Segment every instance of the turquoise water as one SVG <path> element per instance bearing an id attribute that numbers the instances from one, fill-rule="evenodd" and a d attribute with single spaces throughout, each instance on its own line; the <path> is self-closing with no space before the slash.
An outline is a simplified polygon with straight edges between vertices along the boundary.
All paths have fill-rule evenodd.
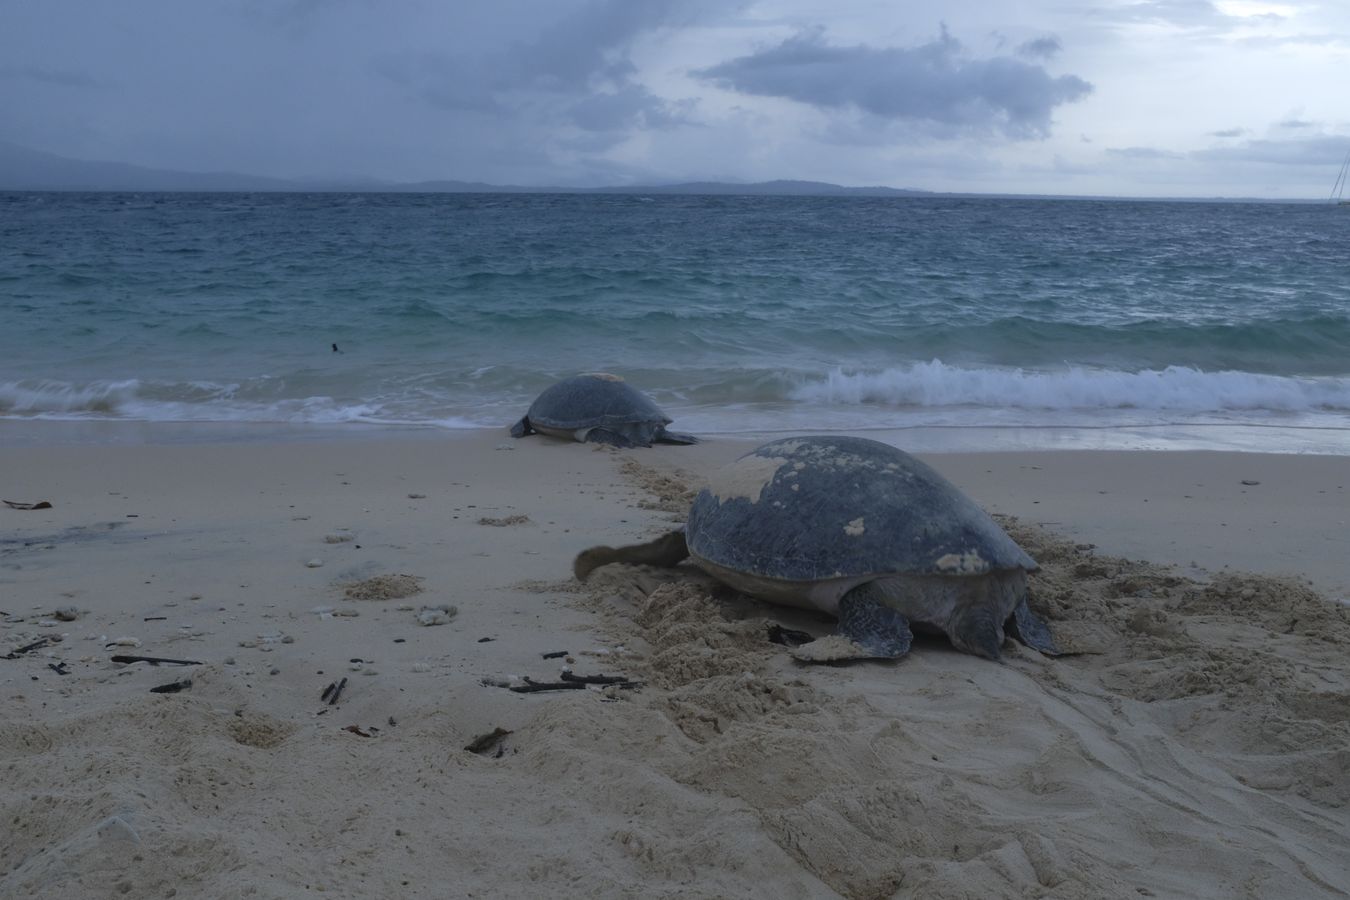
<path id="1" fill-rule="evenodd" d="M 1039 200 L 559 195 L 113 194 L 0 194 L 0 418 L 314 424 L 399 423 L 451 428 L 506 426 L 554 378 L 581 371 L 615 371 L 654 396 L 685 430 L 718 433 L 918 427 L 1113 430 L 1122 435 L 1224 435 L 1227 444 L 1350 452 L 1350 216 L 1332 206 Z"/>

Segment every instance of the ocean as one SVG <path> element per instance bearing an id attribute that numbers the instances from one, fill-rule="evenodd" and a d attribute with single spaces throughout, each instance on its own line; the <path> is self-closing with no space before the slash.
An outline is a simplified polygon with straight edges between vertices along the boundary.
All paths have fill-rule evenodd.
<path id="1" fill-rule="evenodd" d="M 1027 447 L 1208 448 L 1350 454 L 1350 214 L 1337 207 L 1309 204 L 1005 199 L 495 194 L 173 194 L 0 193 L 0 419 L 324 426 L 344 431 L 381 426 L 505 429 L 553 379 L 579 372 L 616 372 L 655 398 L 683 431 L 712 435 L 898 429 L 916 449 Z"/>

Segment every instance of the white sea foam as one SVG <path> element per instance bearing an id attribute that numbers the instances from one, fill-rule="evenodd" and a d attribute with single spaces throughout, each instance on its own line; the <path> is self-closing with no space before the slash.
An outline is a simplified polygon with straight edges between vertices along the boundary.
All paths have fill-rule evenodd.
<path id="1" fill-rule="evenodd" d="M 822 378 L 806 380 L 790 392 L 790 399 L 816 404 L 833 405 L 873 404 L 883 406 L 931 408 L 972 406 L 1050 410 L 1097 409 L 1126 409 L 1213 412 L 1232 410 L 1263 410 L 1281 412 L 1326 411 L 1350 411 L 1350 377 L 1301 378 L 1234 371 L 1207 372 L 1183 366 L 1133 372 L 1072 367 L 1056 371 L 989 368 L 964 368 L 933 361 L 872 372 L 831 371 Z"/>
<path id="2" fill-rule="evenodd" d="M 125 402 L 135 397 L 140 383 L 134 379 L 77 385 L 62 382 L 46 380 L 11 382 L 0 385 L 0 415 L 39 417 L 44 416 L 73 416 L 90 415 L 94 416 L 115 414 Z"/>

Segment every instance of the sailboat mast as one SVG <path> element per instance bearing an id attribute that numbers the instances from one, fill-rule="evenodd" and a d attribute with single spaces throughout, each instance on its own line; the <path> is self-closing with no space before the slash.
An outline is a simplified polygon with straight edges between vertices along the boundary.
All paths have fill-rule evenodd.
<path id="1" fill-rule="evenodd" d="M 1347 185 L 1347 176 L 1350 175 L 1350 151 L 1348 151 L 1345 160 L 1344 160 L 1332 189 L 1330 198 L 1331 202 L 1343 204 L 1348 203 L 1344 199 L 1344 192 Z"/>

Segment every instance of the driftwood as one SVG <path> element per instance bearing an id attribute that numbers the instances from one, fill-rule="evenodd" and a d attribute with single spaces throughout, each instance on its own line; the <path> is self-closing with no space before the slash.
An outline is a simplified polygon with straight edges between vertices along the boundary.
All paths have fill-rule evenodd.
<path id="1" fill-rule="evenodd" d="M 348 678 L 344 677 L 338 682 L 331 683 L 323 692 L 321 696 L 321 702 L 325 702 L 331 706 L 337 703 L 341 694 L 347 683 Z"/>
<path id="2" fill-rule="evenodd" d="M 111 657 L 111 662 L 128 664 L 139 662 L 145 662 L 153 666 L 166 665 L 203 665 L 200 661 L 187 660 L 133 655 L 115 655 Z"/>
<path id="3" fill-rule="evenodd" d="M 622 688 L 636 688 L 641 686 L 641 682 L 633 681 L 624 676 L 588 675 L 583 676 L 564 671 L 557 682 L 541 682 L 525 677 L 524 684 L 511 686 L 509 690 L 519 693 L 527 693 L 564 690 L 581 690 L 590 685 L 613 685 Z"/>
<path id="4" fill-rule="evenodd" d="M 2 658 L 7 659 L 17 659 L 22 655 L 29 652 L 61 641 L 60 636 L 49 635 L 4 655 Z"/>
<path id="5" fill-rule="evenodd" d="M 564 650 L 562 651 L 558 651 L 548 652 L 541 654 L 543 659 L 549 659 L 562 658 L 568 656 L 571 651 Z"/>
<path id="6" fill-rule="evenodd" d="M 192 685 L 191 679 L 185 679 L 175 682 L 151 688 L 150 691 L 156 693 L 175 693 L 190 689 Z"/>
<path id="7" fill-rule="evenodd" d="M 624 676 L 590 675 L 578 675 L 568 672 L 563 672 L 560 677 L 562 681 L 586 684 L 634 686 L 638 686 L 641 682 L 635 682 Z"/>
<path id="8" fill-rule="evenodd" d="M 18 510 L 33 510 L 48 509 L 52 508 L 52 504 L 47 501 L 41 501 L 33 503 L 17 501 L 3 500 L 2 502 L 10 508 Z"/>
<path id="9" fill-rule="evenodd" d="M 586 683 L 564 681 L 552 682 L 537 682 L 525 677 L 524 684 L 510 686 L 509 690 L 519 693 L 526 693 L 565 690 L 577 690 L 586 688 Z"/>

